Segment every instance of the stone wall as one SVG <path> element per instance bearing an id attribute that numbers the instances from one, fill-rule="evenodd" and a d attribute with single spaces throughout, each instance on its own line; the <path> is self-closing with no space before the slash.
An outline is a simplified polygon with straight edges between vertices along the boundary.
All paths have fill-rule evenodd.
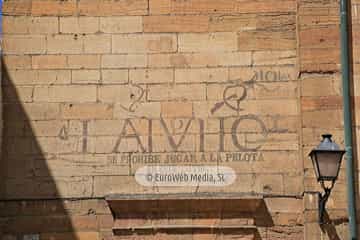
<path id="1" fill-rule="evenodd" d="M 299 1 L 299 10 L 298 14 L 299 28 L 300 73 L 301 89 L 302 133 L 304 168 L 304 185 L 305 193 L 304 197 L 305 211 L 305 239 L 319 239 L 319 235 L 327 239 L 348 239 L 347 197 L 346 180 L 346 160 L 343 161 L 338 180 L 327 205 L 329 224 L 318 227 L 317 194 L 313 192 L 322 190 L 315 180 L 313 168 L 307 158 L 307 154 L 319 140 L 319 134 L 327 132 L 332 133 L 337 142 L 343 146 L 344 142 L 343 131 L 343 120 L 340 54 L 340 40 L 339 1 Z M 355 167 L 356 195 L 357 205 L 359 205 L 358 172 L 358 141 L 357 120 L 358 105 L 357 68 L 358 55 L 357 45 L 358 41 L 356 37 L 359 23 L 357 13 L 359 1 L 351 1 L 351 13 L 352 19 L 351 23 L 352 37 L 350 44 L 353 52 L 352 66 L 353 70 L 352 79 L 353 111 L 354 157 Z"/>
<path id="2" fill-rule="evenodd" d="M 0 226 L 6 239 L 107 239 L 112 237 L 113 219 L 103 197 L 111 194 L 238 193 L 248 196 L 263 196 L 266 212 L 255 225 L 257 230 L 255 235 L 242 235 L 242 239 L 346 239 L 347 229 L 345 163 L 328 206 L 330 223 L 321 228 L 317 223 L 317 201 L 315 191 L 320 190 L 307 154 L 319 142 L 321 133 L 332 132 L 337 143 L 343 144 L 342 106 L 339 49 L 338 1 L 328 0 L 241 1 L 229 0 L 76 0 L 9 0 L 4 2 L 3 77 L 4 137 L 1 163 L 0 204 Z M 219 167 L 230 167 L 237 178 L 231 185 L 198 184 L 161 186 L 139 184 L 134 175 L 143 167 L 157 165 Z M 358 1 L 353 1 L 354 54 L 358 51 L 356 38 Z M 357 77 L 356 53 L 354 59 L 354 83 Z M 205 238 L 212 238 L 215 234 L 201 234 Z M 191 234 L 179 237 L 196 238 Z M 235 237 L 231 234 L 222 237 Z"/>

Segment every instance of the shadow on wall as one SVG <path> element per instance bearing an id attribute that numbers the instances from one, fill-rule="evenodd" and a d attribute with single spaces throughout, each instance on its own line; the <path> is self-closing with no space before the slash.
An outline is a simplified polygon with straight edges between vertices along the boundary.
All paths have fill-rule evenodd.
<path id="1" fill-rule="evenodd" d="M 35 240 L 37 239 L 46 240 L 50 239 L 55 240 L 74 240 L 79 238 L 73 232 L 73 227 L 71 219 L 67 211 L 68 204 L 72 201 L 60 201 L 61 195 L 59 190 L 57 184 L 47 166 L 46 159 L 50 159 L 54 157 L 43 153 L 31 125 L 35 120 L 39 120 L 38 123 L 49 115 L 48 109 L 40 104 L 32 103 L 22 103 L 19 96 L 20 91 L 17 90 L 12 80 L 9 76 L 7 68 L 3 63 L 2 68 L 3 110 L 3 118 L 4 122 L 1 159 L 0 164 L 0 239 L 28 239 Z M 28 116 L 27 111 L 31 111 L 32 115 Z M 27 92 L 26 86 L 22 90 Z"/>
<path id="2" fill-rule="evenodd" d="M 331 240 L 341 240 L 341 239 L 336 228 L 337 226 L 342 225 L 347 225 L 348 221 L 348 219 L 346 218 L 340 218 L 336 220 L 332 221 L 327 211 L 325 211 L 324 216 L 324 221 L 327 223 L 325 224 L 320 225 L 321 231 L 326 234 L 327 237 Z"/>

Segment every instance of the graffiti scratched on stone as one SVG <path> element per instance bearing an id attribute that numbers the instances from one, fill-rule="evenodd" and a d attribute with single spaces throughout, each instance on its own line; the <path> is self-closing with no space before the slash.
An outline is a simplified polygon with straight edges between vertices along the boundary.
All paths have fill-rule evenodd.
<path id="1" fill-rule="evenodd" d="M 141 101 L 145 93 L 145 90 L 140 85 L 134 84 L 130 84 L 128 88 L 129 90 L 129 101 L 128 101 L 125 103 L 120 103 L 120 106 L 126 111 L 131 113 L 135 112 Z"/>
<path id="2" fill-rule="evenodd" d="M 253 80 L 246 81 L 242 82 L 241 79 L 237 79 L 239 80 L 234 81 L 235 83 L 228 85 L 223 92 L 223 100 L 220 102 L 216 103 L 212 109 L 211 110 L 211 114 L 213 114 L 222 107 L 225 106 L 236 112 L 240 112 L 240 111 L 244 110 L 240 105 L 242 101 L 246 100 L 248 89 L 253 88 L 256 84 L 267 91 L 274 91 L 267 88 L 262 84 L 258 83 Z"/>

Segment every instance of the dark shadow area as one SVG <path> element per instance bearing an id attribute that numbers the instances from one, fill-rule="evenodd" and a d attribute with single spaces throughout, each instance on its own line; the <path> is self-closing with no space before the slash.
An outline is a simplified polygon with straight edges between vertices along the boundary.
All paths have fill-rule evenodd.
<path id="1" fill-rule="evenodd" d="M 320 227 L 323 233 L 325 233 L 330 240 L 341 240 L 340 236 L 338 234 L 335 226 L 338 225 L 345 224 L 343 223 L 348 223 L 348 219 L 346 218 L 340 218 L 335 220 L 331 220 L 329 215 L 327 211 L 325 209 L 324 214 L 324 224 L 320 224 Z"/>
<path id="2" fill-rule="evenodd" d="M 50 239 L 65 239 L 74 240 L 78 238 L 75 235 L 71 219 L 61 198 L 57 184 L 47 166 L 47 161 L 53 157 L 43 152 L 31 124 L 37 121 L 46 120 L 47 109 L 40 103 L 26 102 L 24 104 L 18 94 L 22 91 L 28 91 L 27 86 L 21 86 L 22 90 L 18 90 L 11 79 L 6 66 L 2 63 L 3 121 L 3 128 L 2 149 L 0 165 L 0 228 L 5 239 L 39 239 L 43 240 Z M 32 114 L 28 116 L 27 111 L 31 111 Z"/>
<path id="3" fill-rule="evenodd" d="M 254 217 L 255 221 L 255 225 L 259 227 L 273 227 L 274 225 L 274 223 L 271 215 L 266 205 L 265 201 L 261 201 L 258 207 Z"/>

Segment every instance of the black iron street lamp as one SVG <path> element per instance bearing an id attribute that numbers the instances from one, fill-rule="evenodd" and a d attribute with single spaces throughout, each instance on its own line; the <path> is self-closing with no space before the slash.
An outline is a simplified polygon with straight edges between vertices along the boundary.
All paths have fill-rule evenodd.
<path id="1" fill-rule="evenodd" d="M 325 208 L 326 203 L 330 195 L 332 189 L 338 176 L 343 155 L 345 152 L 344 150 L 340 150 L 339 146 L 331 140 L 332 134 L 322 134 L 323 139 L 319 145 L 314 149 L 310 152 L 309 157 L 310 155 L 316 174 L 317 180 L 321 185 L 324 190 L 323 194 L 319 193 L 319 222 L 323 224 L 323 219 Z"/>

